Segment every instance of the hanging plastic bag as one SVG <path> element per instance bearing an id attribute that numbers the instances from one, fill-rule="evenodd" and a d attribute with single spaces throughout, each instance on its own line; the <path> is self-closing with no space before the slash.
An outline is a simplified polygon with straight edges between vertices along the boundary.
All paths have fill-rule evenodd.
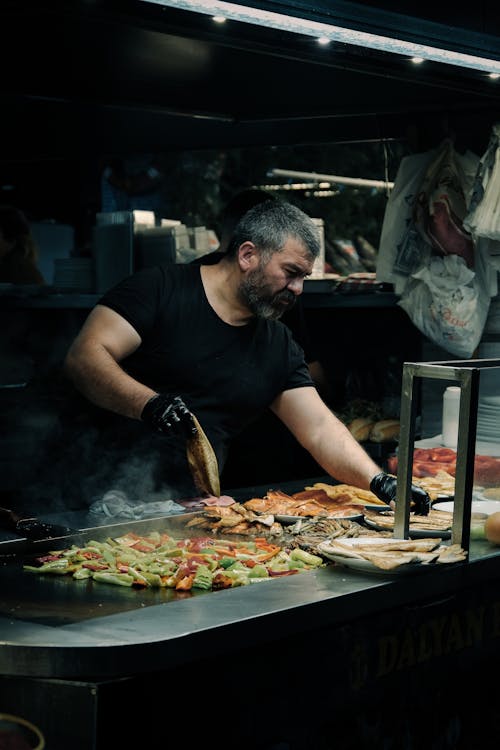
<path id="1" fill-rule="evenodd" d="M 488 147 L 480 162 L 475 179 L 468 213 L 464 219 L 464 225 L 474 236 L 500 240 L 500 124 L 496 124 L 493 128 Z"/>
<path id="2" fill-rule="evenodd" d="M 436 158 L 439 152 L 439 148 L 426 152 L 408 156 L 402 159 L 386 206 L 379 245 L 376 275 L 377 280 L 394 284 L 396 293 L 400 294 L 406 284 L 408 276 L 420 266 L 430 256 L 431 248 L 429 244 L 420 234 L 413 221 L 413 207 L 419 193 L 421 185 L 429 166 Z"/>
<path id="3" fill-rule="evenodd" d="M 450 139 L 445 139 L 437 148 L 402 159 L 386 208 L 381 234 L 377 264 L 377 280 L 393 283 L 397 294 L 402 294 L 410 275 L 429 262 L 434 253 L 446 254 L 452 252 L 466 257 L 468 263 L 473 263 L 473 240 L 463 226 L 463 219 L 466 214 L 468 197 L 471 191 L 479 160 L 478 156 L 469 151 L 464 154 L 456 152 Z"/>
<path id="4" fill-rule="evenodd" d="M 433 342 L 452 354 L 462 358 L 471 358 L 481 338 L 490 304 L 490 297 L 485 291 L 480 274 L 468 267 L 464 259 L 460 255 L 433 256 L 429 263 L 413 274 L 398 303 L 407 313 L 416 327 Z"/>
<path id="5" fill-rule="evenodd" d="M 436 157 L 431 163 L 420 187 L 418 197 L 414 204 L 413 221 L 425 240 L 441 255 L 458 255 L 463 257 L 469 269 L 474 266 L 474 243 L 471 234 L 464 228 L 463 221 L 467 213 L 466 191 L 468 182 L 464 159 L 456 152 L 451 139 L 445 139 L 441 145 Z M 473 164 L 475 169 L 479 160 L 475 156 Z"/>

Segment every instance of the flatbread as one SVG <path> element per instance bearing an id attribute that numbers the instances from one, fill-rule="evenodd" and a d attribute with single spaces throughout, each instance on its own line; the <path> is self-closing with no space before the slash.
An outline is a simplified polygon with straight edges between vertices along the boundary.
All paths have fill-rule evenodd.
<path id="1" fill-rule="evenodd" d="M 209 440 L 203 430 L 195 415 L 191 415 L 197 429 L 197 433 L 187 439 L 187 457 L 189 465 L 195 485 L 200 492 L 219 497 L 221 493 L 220 488 L 220 482 L 217 458 Z"/>

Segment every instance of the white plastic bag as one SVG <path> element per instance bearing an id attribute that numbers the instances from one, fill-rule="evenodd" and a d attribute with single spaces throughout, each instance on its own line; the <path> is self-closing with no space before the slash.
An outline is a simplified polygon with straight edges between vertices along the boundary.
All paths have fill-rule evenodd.
<path id="1" fill-rule="evenodd" d="M 490 297 L 485 291 L 481 276 L 475 270 L 468 268 L 464 259 L 459 255 L 433 256 L 427 265 L 412 274 L 398 304 L 407 312 L 415 326 L 425 335 L 436 344 L 452 354 L 462 358 L 471 358 L 481 338 L 490 304 Z"/>
<path id="2" fill-rule="evenodd" d="M 500 241 L 500 124 L 496 124 L 493 128 L 488 147 L 480 162 L 474 183 L 472 195 L 468 212 L 464 219 L 464 226 L 476 237 L 484 237 Z"/>
<path id="3" fill-rule="evenodd" d="M 462 229 L 462 220 L 466 213 L 468 200 L 480 158 L 468 150 L 465 154 L 459 154 L 454 148 L 450 139 L 445 139 L 436 149 L 402 158 L 386 208 L 381 234 L 377 264 L 377 280 L 393 283 L 397 294 L 402 294 L 410 275 L 427 264 L 435 251 L 445 254 L 452 252 L 467 255 L 470 264 L 473 251 L 471 237 Z"/>
<path id="4" fill-rule="evenodd" d="M 400 294 L 406 283 L 408 276 L 422 264 L 430 255 L 431 247 L 422 237 L 415 226 L 412 218 L 414 205 L 421 185 L 429 166 L 438 154 L 439 148 L 426 152 L 408 156 L 402 159 L 386 206 L 379 245 L 376 275 L 377 280 L 394 284 L 396 293 Z"/>
<path id="5" fill-rule="evenodd" d="M 465 165 L 470 164 L 472 155 L 468 152 L 465 158 L 456 152 L 451 139 L 445 139 L 439 149 L 436 157 L 429 166 L 419 190 L 419 194 L 414 206 L 413 220 L 422 237 L 441 255 L 459 255 L 464 258 L 469 268 L 474 268 L 474 244 L 471 234 L 463 227 L 463 220 L 467 213 L 467 190 L 470 183 Z M 474 157 L 473 163 L 476 170 L 479 159 Z"/>

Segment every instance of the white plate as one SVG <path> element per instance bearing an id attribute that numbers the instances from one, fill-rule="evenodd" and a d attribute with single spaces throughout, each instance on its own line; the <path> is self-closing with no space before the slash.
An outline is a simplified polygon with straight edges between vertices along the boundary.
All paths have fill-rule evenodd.
<path id="1" fill-rule="evenodd" d="M 390 510 L 390 506 L 385 504 L 367 504 L 363 507 L 367 510 L 379 512 L 384 511 Z"/>
<path id="2" fill-rule="evenodd" d="M 307 521 L 312 520 L 319 516 L 298 516 L 282 514 L 278 514 L 274 516 L 276 521 L 285 524 L 293 524 L 300 520 Z M 363 519 L 363 513 L 353 513 L 349 515 L 336 515 L 333 513 L 323 516 L 329 519 L 342 520 L 359 521 Z"/>
<path id="3" fill-rule="evenodd" d="M 479 404 L 481 405 L 485 404 L 498 407 L 500 410 L 500 396 L 484 396 L 479 398 Z"/>
<path id="4" fill-rule="evenodd" d="M 409 537 L 412 539 L 427 538 L 432 538 L 449 539 L 451 536 L 451 530 L 442 530 L 430 529 L 428 530 L 420 528 L 412 528 L 410 523 L 409 532 Z M 370 519 L 366 518 L 364 520 L 366 525 L 374 530 L 383 531 L 391 530 L 384 526 L 380 526 Z"/>
<path id="5" fill-rule="evenodd" d="M 343 566 L 366 573 L 381 575 L 398 575 L 419 572 L 433 569 L 433 565 L 424 565 L 420 563 L 410 563 L 404 564 L 390 570 L 386 570 L 379 568 L 367 560 L 348 557 L 329 550 L 328 541 L 318 543 L 317 550 L 325 557 Z M 363 543 L 383 544 L 389 541 L 402 541 L 391 538 L 371 537 L 362 537 L 344 538 L 340 540 L 342 544 L 353 547 Z"/>
<path id="6" fill-rule="evenodd" d="M 474 496 L 479 499 L 472 500 L 471 505 L 471 512 L 476 513 L 483 513 L 489 515 L 500 510 L 500 501 L 481 499 L 481 495 L 478 491 Z M 448 502 L 444 502 L 434 503 L 433 507 L 437 510 L 440 510 L 449 512 L 453 512 L 454 506 L 453 500 Z"/>
<path id="7" fill-rule="evenodd" d="M 499 421 L 497 416 L 486 415 L 478 414 L 477 423 L 479 425 L 485 425 L 496 427 L 498 427 L 498 421 Z"/>

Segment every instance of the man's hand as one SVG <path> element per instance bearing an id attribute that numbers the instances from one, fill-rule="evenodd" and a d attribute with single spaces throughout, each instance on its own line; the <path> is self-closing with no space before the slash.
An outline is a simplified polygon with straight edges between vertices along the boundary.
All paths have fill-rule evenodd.
<path id="1" fill-rule="evenodd" d="M 370 485 L 370 490 L 381 500 L 388 504 L 397 502 L 397 482 L 396 478 L 386 473 L 382 472 L 372 478 Z M 428 515 L 431 505 L 431 499 L 425 490 L 413 484 L 411 486 L 411 509 L 418 515 Z"/>
<path id="2" fill-rule="evenodd" d="M 192 415 L 181 397 L 170 394 L 158 394 L 150 399 L 146 404 L 141 415 L 141 419 L 148 424 L 155 430 L 163 434 L 187 438 L 197 433 L 197 429 L 193 420 Z"/>

